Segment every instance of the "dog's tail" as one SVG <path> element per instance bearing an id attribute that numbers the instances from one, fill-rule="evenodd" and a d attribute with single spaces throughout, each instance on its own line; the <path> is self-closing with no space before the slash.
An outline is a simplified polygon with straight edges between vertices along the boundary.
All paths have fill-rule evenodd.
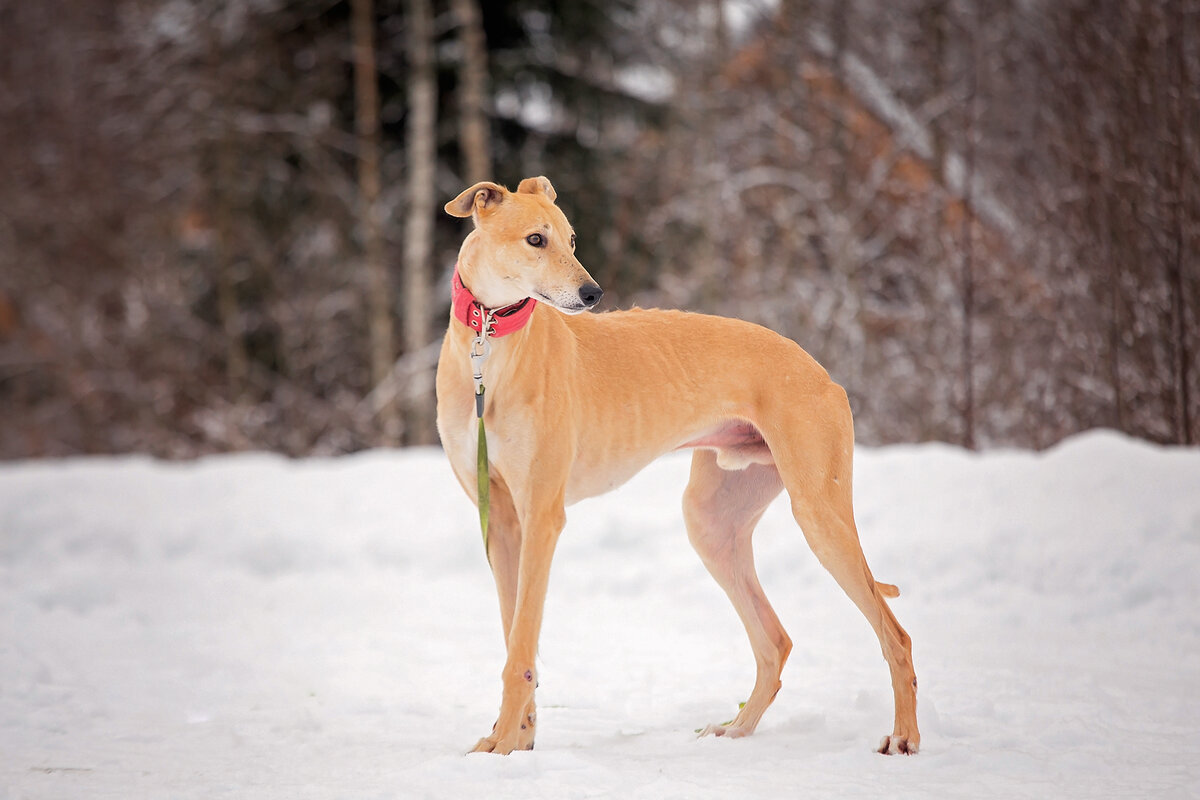
<path id="1" fill-rule="evenodd" d="M 876 588 L 884 597 L 891 598 L 895 598 L 900 595 L 900 591 L 897 586 L 876 581 L 875 584 Z"/>

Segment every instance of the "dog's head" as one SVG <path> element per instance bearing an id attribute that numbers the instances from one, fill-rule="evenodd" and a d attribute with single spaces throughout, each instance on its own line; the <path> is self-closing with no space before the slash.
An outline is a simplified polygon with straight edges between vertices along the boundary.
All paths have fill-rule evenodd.
<path id="1" fill-rule="evenodd" d="M 539 176 L 523 180 L 515 193 L 493 182 L 476 183 L 444 206 L 448 214 L 461 218 L 472 217 L 477 228 L 467 237 L 460 254 L 459 269 L 463 282 L 483 305 L 496 308 L 532 297 L 571 315 L 595 307 L 603 292 L 575 257 L 575 234 L 565 215 L 555 204 L 556 193 L 548 178 Z"/>

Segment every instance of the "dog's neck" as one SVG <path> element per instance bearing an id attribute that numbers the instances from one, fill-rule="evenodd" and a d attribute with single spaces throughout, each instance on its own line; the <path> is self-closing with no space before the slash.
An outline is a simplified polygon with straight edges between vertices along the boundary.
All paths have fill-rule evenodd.
<path id="1" fill-rule="evenodd" d="M 502 337 L 518 331 L 527 324 L 537 304 L 536 300 L 528 297 L 515 303 L 497 308 L 490 308 L 481 303 L 464 283 L 456 267 L 452 280 L 452 306 L 454 318 L 477 333 L 485 333 L 491 337 Z"/>
<path id="2" fill-rule="evenodd" d="M 447 392 L 460 390 L 465 397 L 472 392 L 470 381 L 477 366 L 481 368 L 483 383 L 487 386 L 488 402 L 492 403 L 497 398 L 508 396 L 508 384 L 514 375 L 527 374 L 532 363 L 528 360 L 531 352 L 536 352 L 544 346 L 546 336 L 565 321 L 560 314 L 551 312 L 549 307 L 530 298 L 513 305 L 523 306 L 521 324 L 511 329 L 503 328 L 487 336 L 486 361 L 479 365 L 469 356 L 477 350 L 480 333 L 460 316 L 457 303 L 453 304 L 439 373 L 457 374 L 457 380 L 463 381 L 456 390 L 446 387 Z"/>

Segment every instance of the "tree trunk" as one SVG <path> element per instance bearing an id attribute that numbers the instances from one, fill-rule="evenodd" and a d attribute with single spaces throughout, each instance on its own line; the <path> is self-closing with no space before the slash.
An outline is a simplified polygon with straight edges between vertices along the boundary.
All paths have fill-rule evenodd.
<path id="1" fill-rule="evenodd" d="M 429 270 L 435 209 L 436 112 L 437 88 L 432 46 L 434 34 L 430 0 L 408 0 L 409 108 L 407 132 L 408 200 L 404 245 L 404 337 L 406 352 L 415 352 L 428 343 L 431 329 Z M 408 444 L 429 444 L 434 442 L 434 403 L 432 370 L 418 365 L 412 375 L 406 419 Z"/>
<path id="2" fill-rule="evenodd" d="M 459 143 L 462 159 L 464 185 L 494 179 L 490 154 L 489 126 L 486 110 L 487 59 L 485 38 L 480 11 L 477 0 L 452 0 L 452 10 L 459 28 L 459 39 L 462 49 L 459 76 L 458 100 L 459 122 Z"/>
<path id="3" fill-rule="evenodd" d="M 1185 48 L 1185 16 L 1183 0 L 1176 0 L 1175 48 L 1175 65 L 1177 72 L 1173 105 L 1175 149 L 1173 218 L 1173 257 L 1168 269 L 1175 362 L 1176 439 L 1178 444 L 1187 445 L 1192 444 L 1190 412 L 1190 358 L 1188 345 L 1183 274 L 1185 259 L 1184 223 L 1186 195 L 1184 174 L 1188 167 L 1185 124 L 1184 99 L 1188 94 Z"/>
<path id="4" fill-rule="evenodd" d="M 1102 137 L 1101 151 L 1104 155 L 1096 167 L 1100 193 L 1099 206 L 1100 212 L 1097 217 L 1097 230 L 1102 257 L 1107 269 L 1108 309 L 1108 374 L 1113 396 L 1113 428 L 1124 433 L 1125 427 L 1124 396 L 1121 377 L 1121 330 L 1122 270 L 1117 257 L 1114 227 L 1116 223 L 1113 198 L 1117 192 L 1111 174 L 1116 167 L 1117 159 L 1108 155 L 1111 151 L 1106 139 Z"/>
<path id="5" fill-rule="evenodd" d="M 978 20 L 973 18 L 969 44 L 968 89 L 965 113 L 965 165 L 962 192 L 963 211 L 961 236 L 962 260 L 962 301 L 963 305 L 962 360 L 964 392 L 963 405 L 963 446 L 972 450 L 976 448 L 975 431 L 975 401 L 973 379 L 974 266 L 972 189 L 975 177 L 975 119 L 976 115 L 978 54 L 976 50 L 979 39 L 977 34 Z"/>
<path id="6" fill-rule="evenodd" d="M 850 17 L 853 12 L 852 0 L 834 3 L 832 24 L 833 32 L 833 70 L 837 95 L 832 121 L 832 145 L 837 157 L 832 183 L 838 203 L 845 204 L 848 198 L 848 178 L 850 154 L 850 135 L 847 129 L 847 99 L 850 93 L 847 87 L 846 66 L 849 45 Z"/>
<path id="7" fill-rule="evenodd" d="M 213 247 L 209 254 L 215 274 L 217 311 L 224 339 L 227 395 L 230 402 L 237 403 L 245 390 L 249 365 L 243 339 L 243 324 L 237 290 L 237 278 L 234 266 L 235 174 L 237 156 L 232 126 L 226 121 L 221 127 L 218 139 L 211 144 L 206 154 L 211 160 L 208 165 L 212 169 L 204 177 L 212 215 Z M 239 70 L 232 66 L 216 37 L 209 33 L 206 38 L 207 65 L 211 81 L 229 86 Z"/>
<path id="8" fill-rule="evenodd" d="M 360 217 L 368 290 L 369 359 L 371 385 L 376 387 L 390 375 L 395 356 L 393 345 L 393 323 L 391 313 L 391 286 L 385 260 L 382 224 L 379 202 L 381 187 L 379 150 L 380 144 L 379 103 L 374 38 L 374 17 L 373 0 L 352 0 L 352 13 Z M 399 442 L 400 421 L 393 402 L 375 409 L 382 427 L 380 444 L 393 445 Z"/>
<path id="9" fill-rule="evenodd" d="M 934 98 L 941 98 L 947 91 L 947 69 L 946 71 L 948 21 L 947 16 L 948 0 L 936 0 L 923 7 L 920 16 L 923 39 L 930 43 L 931 93 Z M 946 140 L 943 123 L 939 120 L 934 120 L 930 126 L 933 151 L 933 166 L 938 176 L 945 180 Z"/>
<path id="10" fill-rule="evenodd" d="M 233 144 L 228 140 L 228 132 L 216 145 L 216 184 L 212 195 L 215 206 L 215 251 L 213 255 L 216 263 L 218 312 L 226 344 L 226 374 L 230 401 L 237 402 L 243 393 L 248 372 L 247 356 L 243 345 L 241 316 L 237 296 L 236 276 L 233 265 L 233 228 L 232 187 L 235 181 Z"/>

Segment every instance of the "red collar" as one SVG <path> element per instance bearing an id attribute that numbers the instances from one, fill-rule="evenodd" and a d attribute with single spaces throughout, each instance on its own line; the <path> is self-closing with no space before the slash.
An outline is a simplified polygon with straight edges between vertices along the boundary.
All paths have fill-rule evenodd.
<path id="1" fill-rule="evenodd" d="M 452 303 L 454 318 L 479 333 L 483 333 L 484 319 L 490 315 L 492 322 L 489 329 L 488 335 L 492 337 L 501 337 L 512 333 L 525 327 L 538 302 L 532 298 L 527 298 L 516 303 L 497 309 L 486 309 L 464 285 L 456 267 L 452 281 Z"/>

